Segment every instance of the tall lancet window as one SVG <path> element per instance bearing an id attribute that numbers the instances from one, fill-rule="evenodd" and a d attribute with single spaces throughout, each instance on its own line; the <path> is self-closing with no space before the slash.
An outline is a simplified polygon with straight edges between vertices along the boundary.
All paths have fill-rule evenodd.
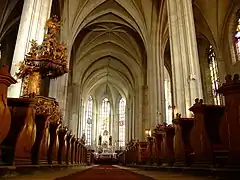
<path id="1" fill-rule="evenodd" d="M 89 96 L 87 105 L 87 109 L 86 124 L 86 143 L 87 145 L 91 145 L 91 141 L 92 133 L 91 135 L 92 125 L 93 109 L 93 100 L 91 96 Z"/>
<path id="2" fill-rule="evenodd" d="M 214 103 L 216 105 L 220 105 L 221 103 L 221 99 L 220 95 L 216 92 L 219 87 L 219 82 L 218 67 L 216 59 L 216 57 L 213 47 L 210 45 L 208 52 L 208 62 L 210 70 L 211 81 L 212 85 L 212 91 Z"/>
<path id="3" fill-rule="evenodd" d="M 125 145 L 125 125 L 126 109 L 126 100 L 123 98 L 121 98 L 119 104 L 119 147 L 124 147 Z"/>
<path id="4" fill-rule="evenodd" d="M 240 9 L 237 14 L 237 23 L 235 37 L 234 35 L 235 40 L 235 44 L 237 57 L 237 59 L 236 57 L 237 61 L 240 61 Z"/>
<path id="5" fill-rule="evenodd" d="M 109 130 L 109 124 L 110 108 L 110 104 L 108 98 L 106 98 L 102 101 L 101 114 L 102 125 L 101 129 L 102 133 L 105 132 L 107 132 L 108 134 Z"/>
<path id="6" fill-rule="evenodd" d="M 174 107 L 172 104 L 172 100 L 171 83 L 171 79 L 168 71 L 165 66 L 164 71 L 164 87 L 165 103 L 166 123 L 168 124 L 172 124 L 173 109 Z"/>

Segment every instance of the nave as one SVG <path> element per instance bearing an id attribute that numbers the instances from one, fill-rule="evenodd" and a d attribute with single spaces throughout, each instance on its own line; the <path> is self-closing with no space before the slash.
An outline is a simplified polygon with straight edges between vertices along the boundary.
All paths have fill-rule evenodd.
<path id="1" fill-rule="evenodd" d="M 36 172 L 30 175 L 23 175 L 11 177 L 9 176 L 3 179 L 31 180 L 78 180 L 104 180 L 102 179 L 108 180 L 112 179 L 121 180 L 155 180 L 153 179 L 160 180 L 176 180 L 174 179 L 183 180 L 210 180 L 215 178 L 203 176 L 196 176 L 180 173 L 162 172 L 154 170 L 145 170 L 134 168 L 125 167 L 116 165 L 92 165 L 94 166 L 80 167 L 75 167 L 61 170 L 53 171 L 42 171 Z"/>

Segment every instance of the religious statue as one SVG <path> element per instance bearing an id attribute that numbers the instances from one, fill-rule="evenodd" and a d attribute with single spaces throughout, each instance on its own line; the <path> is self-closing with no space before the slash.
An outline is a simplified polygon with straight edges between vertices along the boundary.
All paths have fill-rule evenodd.
<path id="1" fill-rule="evenodd" d="M 84 132 L 81 139 L 81 142 L 85 145 L 86 140 L 86 136 Z"/>
<path id="2" fill-rule="evenodd" d="M 99 137 L 98 145 L 101 146 L 102 142 L 102 136 L 100 134 Z"/>
<path id="3" fill-rule="evenodd" d="M 109 146 L 112 146 L 112 136 L 109 136 Z"/>

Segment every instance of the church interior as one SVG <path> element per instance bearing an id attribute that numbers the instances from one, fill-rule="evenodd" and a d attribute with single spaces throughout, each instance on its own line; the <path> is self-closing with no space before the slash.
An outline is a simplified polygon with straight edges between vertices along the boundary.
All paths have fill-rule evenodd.
<path id="1" fill-rule="evenodd" d="M 105 179 L 119 173 L 119 179 L 199 179 L 199 172 L 210 178 L 232 178 L 240 172 L 240 78 L 240 0 L 62 0 L 0 0 L 0 168 L 0 177 L 21 179 L 35 178 L 31 172 L 41 171 L 42 179 Z M 55 171 L 48 178 L 43 175 L 49 172 L 49 168 Z"/>

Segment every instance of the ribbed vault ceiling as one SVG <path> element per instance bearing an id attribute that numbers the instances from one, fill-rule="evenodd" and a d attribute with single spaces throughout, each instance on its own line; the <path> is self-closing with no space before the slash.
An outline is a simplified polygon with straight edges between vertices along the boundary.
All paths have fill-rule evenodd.
<path id="1" fill-rule="evenodd" d="M 137 20 L 132 17 L 129 11 L 125 9 L 116 1 L 112 0 L 107 1 L 103 1 L 93 8 L 97 1 L 90 6 L 88 3 L 84 5 L 89 7 L 88 10 L 82 3 L 80 7 L 82 16 L 75 16 L 79 18 L 73 20 L 77 24 L 76 29 L 77 34 L 74 41 L 72 51 L 72 70 L 73 83 L 79 84 L 83 91 L 83 93 L 87 95 L 97 91 L 102 92 L 101 89 L 105 88 L 107 83 L 110 90 L 113 89 L 117 89 L 121 96 L 126 97 L 138 87 L 142 84 L 144 73 L 143 69 L 146 69 L 146 53 L 143 41 L 143 36 L 140 32 L 139 25 L 136 21 L 141 20 L 141 15 Z M 87 16 L 80 22 L 83 14 Z"/>

